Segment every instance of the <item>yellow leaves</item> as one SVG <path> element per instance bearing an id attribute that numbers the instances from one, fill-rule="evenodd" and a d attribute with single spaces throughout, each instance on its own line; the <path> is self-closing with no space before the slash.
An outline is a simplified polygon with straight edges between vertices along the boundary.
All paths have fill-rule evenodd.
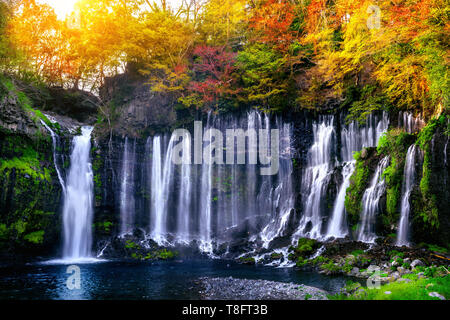
<path id="1" fill-rule="evenodd" d="M 246 0 L 209 0 L 205 6 L 201 19 L 200 31 L 207 44 L 214 46 L 226 45 L 231 40 L 242 35 L 244 24 L 243 24 L 246 19 L 246 8 L 245 10 Z"/>
<path id="2" fill-rule="evenodd" d="M 387 61 L 380 65 L 378 69 L 375 73 L 376 78 L 383 86 L 385 94 L 400 107 L 408 107 L 412 105 L 421 105 L 425 103 L 428 98 L 427 97 L 428 86 L 424 71 L 422 66 L 424 62 L 422 57 L 414 55 L 409 55 L 402 60 L 397 62 L 391 61 Z"/>

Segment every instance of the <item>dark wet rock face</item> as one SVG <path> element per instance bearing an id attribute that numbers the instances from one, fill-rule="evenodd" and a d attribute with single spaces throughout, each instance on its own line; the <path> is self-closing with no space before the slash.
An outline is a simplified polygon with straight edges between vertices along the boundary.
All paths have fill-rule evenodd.
<path id="1" fill-rule="evenodd" d="M 3 130 L 7 130 L 19 134 L 25 135 L 32 136 L 36 134 L 38 130 L 38 126 L 28 115 L 25 110 L 21 106 L 16 96 L 10 95 L 6 95 L 0 98 L 0 128 Z"/>
<path id="2" fill-rule="evenodd" d="M 150 85 L 136 72 L 130 71 L 126 73 L 112 78 L 107 78 L 104 85 L 100 90 L 100 96 L 102 101 L 111 105 L 115 108 L 113 116 L 114 122 L 112 129 L 113 133 L 120 136 L 126 136 L 133 137 L 147 135 L 152 135 L 156 132 L 165 132 L 175 125 L 177 117 L 174 106 L 177 101 L 175 97 L 169 94 L 152 91 Z M 105 128 L 98 128 L 98 134 L 102 135 Z"/>
<path id="3" fill-rule="evenodd" d="M 73 89 L 68 90 L 61 88 L 49 88 L 50 97 L 42 109 L 44 111 L 52 111 L 57 114 L 69 117 L 85 124 L 93 124 L 97 121 L 98 107 L 100 105 L 100 101 L 96 96 L 91 93 L 84 91 Z"/>

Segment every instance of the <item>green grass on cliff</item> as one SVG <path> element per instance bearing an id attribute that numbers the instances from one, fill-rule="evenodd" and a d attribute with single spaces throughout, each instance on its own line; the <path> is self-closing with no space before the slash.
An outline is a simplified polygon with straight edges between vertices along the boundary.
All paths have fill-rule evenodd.
<path id="1" fill-rule="evenodd" d="M 22 173 L 22 174 L 27 175 L 35 180 L 44 180 L 51 183 L 51 175 L 49 169 L 42 166 L 41 165 L 38 152 L 31 146 L 26 144 L 18 138 L 14 137 L 5 137 L 5 147 L 11 151 L 14 156 L 8 159 L 0 158 L 0 172 L 4 174 L 13 169 Z"/>
<path id="2" fill-rule="evenodd" d="M 37 123 L 41 120 L 48 126 L 52 128 L 57 129 L 51 121 L 39 110 L 33 107 L 33 104 L 31 100 L 24 92 L 17 88 L 13 81 L 9 79 L 4 76 L 0 75 L 0 98 L 5 94 L 12 96 L 16 98 L 18 103 L 23 110 L 28 113 L 31 119 L 36 123 Z"/>

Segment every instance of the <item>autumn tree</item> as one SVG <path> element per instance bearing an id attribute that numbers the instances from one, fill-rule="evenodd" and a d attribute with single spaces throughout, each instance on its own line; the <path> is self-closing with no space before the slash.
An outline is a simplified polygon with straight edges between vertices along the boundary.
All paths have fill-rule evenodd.
<path id="1" fill-rule="evenodd" d="M 236 69 L 235 65 L 236 54 L 226 50 L 225 46 L 219 47 L 199 46 L 193 51 L 194 61 L 192 68 L 192 80 L 188 88 L 189 95 L 183 97 L 179 100 L 187 106 L 202 107 L 209 109 L 217 109 L 223 107 L 224 103 L 232 98 L 235 98 L 239 91 L 236 87 Z"/>
<path id="2" fill-rule="evenodd" d="M 70 57 L 66 31 L 63 23 L 57 19 L 55 12 L 50 6 L 38 4 L 35 0 L 21 0 L 14 9 L 16 13 L 9 23 L 8 31 L 12 42 L 19 52 L 23 55 L 24 59 L 19 64 L 19 71 L 24 71 L 30 69 L 33 71 L 49 84 L 58 85 L 64 85 L 68 75 L 74 71 L 74 62 Z"/>
<path id="3" fill-rule="evenodd" d="M 246 2 L 245 0 L 210 0 L 205 3 L 201 17 L 201 23 L 199 27 L 199 31 L 201 35 L 201 39 L 203 43 L 213 46 L 239 45 L 244 37 L 245 33 L 245 25 L 247 13 L 245 8 Z"/>

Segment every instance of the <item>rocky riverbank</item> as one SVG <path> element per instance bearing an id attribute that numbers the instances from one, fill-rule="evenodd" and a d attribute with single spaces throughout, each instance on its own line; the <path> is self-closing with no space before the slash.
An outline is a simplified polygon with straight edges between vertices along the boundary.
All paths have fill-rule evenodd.
<path id="1" fill-rule="evenodd" d="M 301 271 L 314 271 L 328 275 L 344 275 L 380 283 L 403 282 L 409 282 L 408 275 L 414 275 L 419 279 L 445 276 L 449 274 L 450 260 L 447 249 L 423 244 L 419 247 L 414 248 L 389 246 L 385 244 L 379 245 L 373 245 L 347 240 L 337 240 L 330 242 L 322 243 L 318 241 L 309 239 L 299 239 L 297 246 L 291 246 L 287 252 L 277 251 L 254 254 L 249 254 L 241 256 L 238 261 L 245 264 L 263 264 L 278 265 L 295 264 L 295 268 Z"/>
<path id="2" fill-rule="evenodd" d="M 200 278 L 197 284 L 201 287 L 201 298 L 207 300 L 328 300 L 326 292 L 322 290 L 312 287 L 290 283 L 285 283 L 262 280 L 257 280 L 237 279 L 230 277 L 228 278 Z"/>

